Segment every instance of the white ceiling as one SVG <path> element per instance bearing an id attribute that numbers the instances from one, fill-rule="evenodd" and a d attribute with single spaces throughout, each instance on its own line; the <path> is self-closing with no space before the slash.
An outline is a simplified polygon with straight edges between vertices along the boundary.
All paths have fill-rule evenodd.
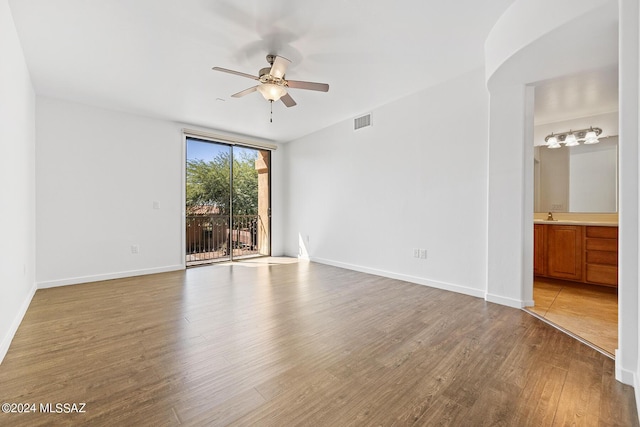
<path id="1" fill-rule="evenodd" d="M 250 1 L 213 0 L 10 0 L 10 6 L 37 94 L 282 142 L 294 139 L 482 66 L 484 40 L 497 19 L 514 0 L 422 0 L 350 0 L 295 1 L 290 0 Z M 257 92 L 237 100 L 229 96 L 254 84 L 251 80 L 210 70 L 214 65 L 251 74 L 268 65 L 265 59 L 267 53 L 279 54 L 293 61 L 286 75 L 290 79 L 330 83 L 330 92 L 324 93 L 291 89 L 290 93 L 299 105 L 288 109 L 281 103 L 274 104 L 273 123 L 269 123 L 269 104 Z"/>
<path id="2" fill-rule="evenodd" d="M 535 87 L 535 101 L 534 120 L 536 125 L 556 122 L 614 112 L 618 112 L 618 66 L 614 66 L 587 71 L 540 83 Z"/>

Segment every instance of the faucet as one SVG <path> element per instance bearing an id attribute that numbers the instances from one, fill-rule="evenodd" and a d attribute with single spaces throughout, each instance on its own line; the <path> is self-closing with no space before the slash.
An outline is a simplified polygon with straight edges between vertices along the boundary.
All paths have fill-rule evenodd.
<path id="1" fill-rule="evenodd" d="M 553 215 L 552 212 L 549 212 L 547 218 L 548 221 L 554 221 Z"/>

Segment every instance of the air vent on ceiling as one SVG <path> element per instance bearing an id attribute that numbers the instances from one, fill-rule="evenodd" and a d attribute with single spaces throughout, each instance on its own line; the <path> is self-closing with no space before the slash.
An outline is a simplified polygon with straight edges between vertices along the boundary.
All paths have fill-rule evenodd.
<path id="1" fill-rule="evenodd" d="M 354 121 L 354 130 L 357 130 L 362 128 L 372 126 L 371 115 L 370 113 L 363 116 L 355 118 Z"/>

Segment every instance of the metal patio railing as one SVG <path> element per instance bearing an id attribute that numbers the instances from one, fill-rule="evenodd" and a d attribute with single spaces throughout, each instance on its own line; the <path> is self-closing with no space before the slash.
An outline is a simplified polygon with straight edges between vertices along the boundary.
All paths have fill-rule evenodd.
<path id="1" fill-rule="evenodd" d="M 259 254 L 258 239 L 258 231 L 259 215 L 233 215 L 233 224 L 229 224 L 229 215 L 186 215 L 186 261 L 188 266 L 217 260 L 229 259 L 232 252 L 234 257 L 253 255 Z"/>

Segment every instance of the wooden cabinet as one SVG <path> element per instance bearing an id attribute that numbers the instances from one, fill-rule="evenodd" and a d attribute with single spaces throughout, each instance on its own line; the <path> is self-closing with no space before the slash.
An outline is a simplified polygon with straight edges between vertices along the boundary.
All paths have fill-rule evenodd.
<path id="1" fill-rule="evenodd" d="M 618 228 L 609 226 L 594 226 L 547 224 L 534 224 L 534 275 L 608 286 L 617 286 L 618 242 Z"/>
<path id="2" fill-rule="evenodd" d="M 586 258 L 585 267 L 585 282 L 590 283 L 601 284 L 609 286 L 617 286 L 618 280 L 618 231 L 617 227 L 601 227 L 587 226 L 585 229 L 585 254 Z"/>

